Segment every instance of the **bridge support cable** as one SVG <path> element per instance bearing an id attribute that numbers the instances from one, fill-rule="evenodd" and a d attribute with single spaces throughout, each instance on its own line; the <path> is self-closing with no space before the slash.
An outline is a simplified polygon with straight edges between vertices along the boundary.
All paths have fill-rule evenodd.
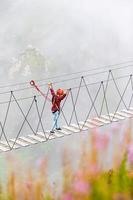
<path id="1" fill-rule="evenodd" d="M 73 99 L 72 98 L 73 108 L 72 112 L 69 122 L 69 126 L 71 124 L 75 110 L 75 109 L 78 99 L 80 92 L 82 84 L 83 78 L 82 76 L 80 79 L 79 87 L 78 85 L 78 91 L 76 96 L 75 103 Z M 71 99 L 72 97 L 72 93 L 70 89 L 71 95 Z"/>
<path id="2" fill-rule="evenodd" d="M 10 98 L 9 98 L 8 106 L 7 106 L 6 114 L 4 119 L 4 122 L 2 127 L 2 130 L 0 135 L 0 142 L 2 138 L 3 133 L 5 126 L 7 120 L 8 114 L 9 113 L 9 110 L 11 105 L 11 100 L 12 100 L 12 92 L 10 93 Z M 2 124 L 1 125 L 2 125 Z"/>
<path id="3" fill-rule="evenodd" d="M 72 101 L 73 108 L 72 115 L 74 112 L 76 121 L 78 128 L 79 126 L 79 131 L 80 129 L 79 122 L 76 110 L 76 105 L 78 98 L 79 94 L 79 90 L 78 93 L 75 103 L 74 100 L 72 90 L 70 90 L 71 99 Z M 69 127 L 71 123 L 72 122 L 72 118 L 70 118 Z M 80 87 L 80 86 L 79 85 L 79 87 Z"/>
<path id="4" fill-rule="evenodd" d="M 69 124 L 63 110 L 64 107 L 68 98 L 68 97 L 70 90 L 68 90 L 68 93 L 66 97 L 60 110 L 59 116 L 59 118 L 61 113 L 63 117 L 66 124 L 68 125 Z"/>
<path id="5" fill-rule="evenodd" d="M 100 82 L 100 85 L 98 89 L 94 99 L 91 106 L 89 111 L 86 117 L 84 123 L 83 121 L 82 130 L 84 128 L 87 121 L 94 106 L 96 101 L 101 89 L 101 85 L 102 86 Z"/>
<path id="6" fill-rule="evenodd" d="M 113 74 L 111 70 L 110 71 L 111 75 L 116 88 L 120 97 L 120 98 L 124 105 L 127 110 L 127 107 L 122 97 L 119 89 L 116 82 Z"/>
<path id="7" fill-rule="evenodd" d="M 0 152 L 4 152 L 19 148 L 28 146 L 32 144 L 36 144 L 40 142 L 46 142 L 49 140 L 63 137 L 66 135 L 70 135 L 73 133 L 79 133 L 80 131 L 84 131 L 102 126 L 128 118 L 133 118 L 133 107 L 131 107 L 132 102 L 133 98 L 133 79 L 132 75 L 128 76 L 115 77 L 110 69 L 105 81 L 101 81 L 89 84 L 86 80 L 85 76 L 80 77 L 78 84 L 76 84 L 76 87 L 70 88 L 68 93 L 66 97 L 62 103 L 59 114 L 57 120 L 61 117 L 63 118 L 64 126 L 61 126 L 62 130 L 57 130 L 53 133 L 50 132 L 50 130 L 45 129 L 45 124 L 49 118 L 44 115 L 45 111 L 47 112 L 46 108 L 47 100 L 51 103 L 51 99 L 49 97 L 49 89 L 48 89 L 44 100 L 40 99 L 37 95 L 30 97 L 31 101 L 27 96 L 28 102 L 27 107 L 23 107 L 19 101 L 24 99 L 17 99 L 13 91 L 10 92 L 9 100 L 6 108 L 3 120 L 0 121 Z M 22 116 L 22 122 L 14 121 L 19 126 L 15 138 L 8 138 L 11 137 L 7 132 L 7 126 L 13 123 L 8 124 L 9 116 L 12 110 L 12 106 L 17 106 L 19 112 Z M 110 98 L 108 98 L 108 92 L 111 86 L 113 94 L 115 90 L 118 97 L 117 103 L 115 105 L 114 112 L 110 114 L 110 108 L 109 106 Z M 82 101 L 85 96 L 87 106 L 89 103 L 89 107 L 86 114 L 86 108 L 82 111 L 85 111 L 84 115 L 85 119 L 84 121 L 80 121 L 79 111 L 81 115 L 81 111 L 82 105 L 79 104 L 80 100 L 80 96 Z M 69 99 L 72 107 L 68 116 L 66 116 L 66 112 L 65 107 Z M 25 125 L 26 125 L 32 134 L 27 133 L 27 136 L 22 136 Z M 28 118 L 30 116 L 36 114 L 36 124 Z M 119 79 L 124 80 L 124 87 L 119 87 Z M 81 88 L 84 88 L 86 94 L 82 93 Z M 128 94 L 128 100 L 125 99 L 126 94 Z M 91 94 L 90 85 L 92 88 L 93 94 Z M 122 106 L 123 110 L 119 111 Z M 106 111 L 106 115 L 102 114 Z M 75 120 L 75 124 L 71 123 Z M 115 86 L 113 90 L 112 85 Z M 50 107 L 48 111 L 50 114 Z M 33 105 L 34 107 L 34 113 L 33 112 Z M 24 108 L 27 108 L 26 112 Z M 15 114 L 13 111 L 11 114 Z M 52 128 L 54 130 L 54 124 Z M 111 82 L 111 85 L 108 83 Z"/>
<path id="8" fill-rule="evenodd" d="M 107 113 L 109 117 L 110 122 L 112 122 L 111 118 L 109 114 L 109 112 L 110 114 L 109 109 L 106 97 L 107 88 L 105 92 L 105 90 L 103 81 L 100 83 L 102 84 L 103 94 L 104 98 L 103 96 L 103 101 L 105 101 L 105 102 Z M 100 107 L 102 107 L 100 115 L 101 116 L 103 108 L 103 103 L 102 101 L 102 106 Z"/>
<path id="9" fill-rule="evenodd" d="M 45 98 L 41 112 L 37 126 L 36 130 L 36 134 L 38 132 L 41 121 L 43 116 L 45 107 L 47 102 L 47 98 Z M 49 87 L 46 94 L 47 97 L 49 94 Z"/>
<path id="10" fill-rule="evenodd" d="M 1 122 L 0 121 L 0 126 L 5 139 L 8 146 L 11 151 L 11 146 L 6 135 Z M 1 139 L 0 142 L 2 141 Z"/>
<path id="11" fill-rule="evenodd" d="M 88 94 L 92 104 L 94 108 L 95 112 L 97 116 L 98 118 L 99 116 L 99 115 L 94 103 L 92 98 L 88 87 L 84 78 L 83 76 L 83 81 Z"/>
<path id="12" fill-rule="evenodd" d="M 132 103 L 133 97 L 133 79 L 132 75 L 130 75 L 131 81 L 132 94 L 131 97 L 128 107 L 128 109 L 129 109 Z"/>
<path id="13" fill-rule="evenodd" d="M 42 116 L 40 115 L 37 101 L 36 96 L 34 96 L 34 99 L 35 103 L 38 116 L 39 120 L 40 125 L 41 123 L 41 128 L 42 128 L 45 139 L 47 139 L 47 138 L 44 128 L 42 121 Z M 36 131 L 36 133 L 35 136 L 37 133 Z"/>
<path id="14" fill-rule="evenodd" d="M 21 107 L 13 93 L 12 91 L 12 95 L 16 103 L 24 118 L 27 123 L 34 134 L 36 134 L 31 125 L 27 119 L 27 118 L 24 113 Z M 34 98 L 33 97 L 33 99 L 34 99 Z"/>
<path id="15" fill-rule="evenodd" d="M 102 103 L 100 111 L 99 116 L 101 116 L 103 109 L 104 104 L 107 91 L 108 87 L 108 85 L 110 77 L 110 71 L 111 73 L 110 69 L 109 71 L 106 83 L 105 89 L 103 88 L 103 90 L 104 94 Z M 104 85 L 103 85 L 104 83 L 102 83 L 103 87 L 104 87 Z M 110 118 L 110 120 L 111 120 L 111 119 Z"/>
<path id="16" fill-rule="evenodd" d="M 25 116 L 20 128 L 18 132 L 14 142 L 11 148 L 12 149 L 13 149 L 16 143 L 18 138 L 20 135 L 26 121 L 28 121 L 27 118 L 31 110 L 31 108 L 32 108 L 35 101 L 34 97 L 33 99 L 27 113 Z M 35 134 L 34 131 L 33 133 Z"/>
<path id="17" fill-rule="evenodd" d="M 123 98 L 128 87 L 130 82 L 131 82 L 131 76 L 130 76 L 128 81 L 127 82 L 126 86 L 122 94 L 122 96 L 120 93 L 121 97 L 121 98 L 119 102 L 117 107 L 116 108 L 115 113 L 114 111 L 114 115 L 112 119 L 113 120 L 114 119 L 117 112 L 119 108 L 121 103 L 123 100 Z M 128 111 L 127 105 L 126 108 Z"/>

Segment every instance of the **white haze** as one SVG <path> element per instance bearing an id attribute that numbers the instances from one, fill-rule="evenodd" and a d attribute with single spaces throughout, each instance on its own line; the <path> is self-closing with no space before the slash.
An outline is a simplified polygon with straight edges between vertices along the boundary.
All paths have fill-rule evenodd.
<path id="1" fill-rule="evenodd" d="M 75 71 L 80 68 L 85 69 L 92 65 L 98 65 L 109 64 L 132 59 L 133 35 L 133 30 L 132 26 L 133 22 L 133 4 L 132 0 L 82 0 L 53 0 L 19 0 L 15 1 L 9 0 L 0 0 L 0 67 L 1 83 L 6 82 L 10 77 L 9 71 L 13 64 L 12 59 L 19 59 L 21 53 L 25 51 L 30 44 L 35 48 L 39 49 L 46 61 L 45 66 L 42 66 L 44 73 L 40 72 L 38 78 L 45 75 L 45 67 L 47 67 L 50 74 L 58 73 L 69 71 Z M 15 76 L 16 81 L 25 79 L 25 71 L 20 70 L 19 78 Z M 27 74 L 27 80 L 28 78 L 28 72 Z"/>

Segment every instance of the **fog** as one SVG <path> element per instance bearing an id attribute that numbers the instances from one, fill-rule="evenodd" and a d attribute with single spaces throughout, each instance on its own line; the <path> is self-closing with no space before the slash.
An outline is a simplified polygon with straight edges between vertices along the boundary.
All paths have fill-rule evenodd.
<path id="1" fill-rule="evenodd" d="M 45 60 L 45 67 L 43 64 L 41 72 L 38 75 L 38 79 L 41 76 L 46 76 L 46 67 L 51 74 L 60 73 L 66 71 L 75 71 L 80 68 L 85 69 L 89 67 L 98 66 L 105 64 L 113 64 L 122 61 L 132 60 L 133 32 L 132 26 L 133 20 L 133 15 L 132 11 L 133 7 L 133 2 L 130 0 L 126 1 L 122 0 L 100 0 L 102 1 L 94 0 L 93 1 L 87 0 L 82 1 L 80 0 L 54 0 L 56 1 L 48 0 L 27 0 L 29 1 L 21 0 L 14 1 L 8 0 L 0 0 L 0 23 L 1 27 L 0 32 L 0 65 L 1 83 L 5 83 L 9 79 L 13 79 L 9 72 L 14 66 L 14 60 L 18 60 L 23 52 L 25 52 L 28 46 L 39 49 Z M 28 79 L 24 73 L 19 73 L 19 77 L 14 75 L 15 81 Z M 38 70 L 36 66 L 36 73 Z M 22 72 L 21 68 L 20 72 Z"/>
<path id="2" fill-rule="evenodd" d="M 28 81 L 33 78 L 38 79 L 45 78 L 45 77 L 68 72 L 75 72 L 81 70 L 93 69 L 93 67 L 107 65 L 132 60 L 133 56 L 132 50 L 133 46 L 133 30 L 132 26 L 133 22 L 133 0 L 82 0 L 84 1 L 78 0 L 37 0 L 0 0 L 0 83 L 1 85 L 14 82 Z M 48 155 L 52 160 L 53 152 L 56 148 L 56 143 L 49 144 L 45 146 L 45 153 L 48 146 L 51 148 Z M 59 152 L 64 148 L 63 144 L 68 144 L 71 142 L 72 138 L 67 139 L 67 143 L 64 139 L 62 146 L 54 159 L 58 159 Z M 79 139 L 81 138 L 79 136 L 74 144 L 77 152 Z M 39 144 L 34 151 L 39 154 Z M 5 100 L 7 97 L 3 96 L 1 100 Z M 9 120 L 14 118 L 12 115 Z M 57 172 L 58 170 L 58 163 L 57 165 Z M 125 74 L 127 72 L 121 72 Z"/>

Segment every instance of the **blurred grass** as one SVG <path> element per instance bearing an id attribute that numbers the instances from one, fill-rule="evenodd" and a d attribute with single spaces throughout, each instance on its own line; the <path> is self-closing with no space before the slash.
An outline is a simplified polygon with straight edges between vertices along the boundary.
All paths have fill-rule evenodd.
<path id="1" fill-rule="evenodd" d="M 71 158 L 69 148 L 64 150 L 62 157 L 62 182 L 60 186 L 55 182 L 52 186 L 48 180 L 48 160 L 45 158 L 41 158 L 38 163 L 37 167 L 36 172 L 32 170 L 32 165 L 29 170 L 25 169 L 25 176 L 23 176 L 23 172 L 21 168 L 19 171 L 20 173 L 15 174 L 15 166 L 8 172 L 8 177 L 6 183 L 4 187 L 1 181 L 0 188 L 0 200 L 90 200 L 133 200 L 133 149 L 132 134 L 132 130 L 130 126 L 128 126 L 125 132 L 121 141 L 121 146 L 117 142 L 113 147 L 114 149 L 112 157 L 112 166 L 110 170 L 105 170 L 100 163 L 106 161 L 110 155 L 108 154 L 108 150 L 110 146 L 112 141 L 108 133 L 104 134 L 99 133 L 96 129 L 90 134 L 91 140 L 86 141 L 81 143 L 81 152 L 78 165 L 76 169 L 73 166 Z M 117 131 L 115 129 L 116 138 L 119 138 L 120 134 L 118 128 Z M 87 146 L 90 141 L 91 148 Z M 17 162 L 14 157 L 13 162 Z"/>

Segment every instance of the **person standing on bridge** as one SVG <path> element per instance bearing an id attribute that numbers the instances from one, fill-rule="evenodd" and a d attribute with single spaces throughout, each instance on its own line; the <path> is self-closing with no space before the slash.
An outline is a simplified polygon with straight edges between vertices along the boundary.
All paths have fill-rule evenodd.
<path id="1" fill-rule="evenodd" d="M 51 131 L 50 132 L 50 133 L 54 133 L 54 130 L 61 130 L 61 128 L 60 128 L 58 123 L 59 119 L 60 111 L 60 104 L 62 100 L 66 97 L 67 91 L 65 93 L 63 89 L 59 89 L 55 92 L 52 86 L 52 83 L 48 83 L 48 86 L 50 90 L 52 97 L 52 106 L 51 110 L 53 115 L 53 126 Z"/>

